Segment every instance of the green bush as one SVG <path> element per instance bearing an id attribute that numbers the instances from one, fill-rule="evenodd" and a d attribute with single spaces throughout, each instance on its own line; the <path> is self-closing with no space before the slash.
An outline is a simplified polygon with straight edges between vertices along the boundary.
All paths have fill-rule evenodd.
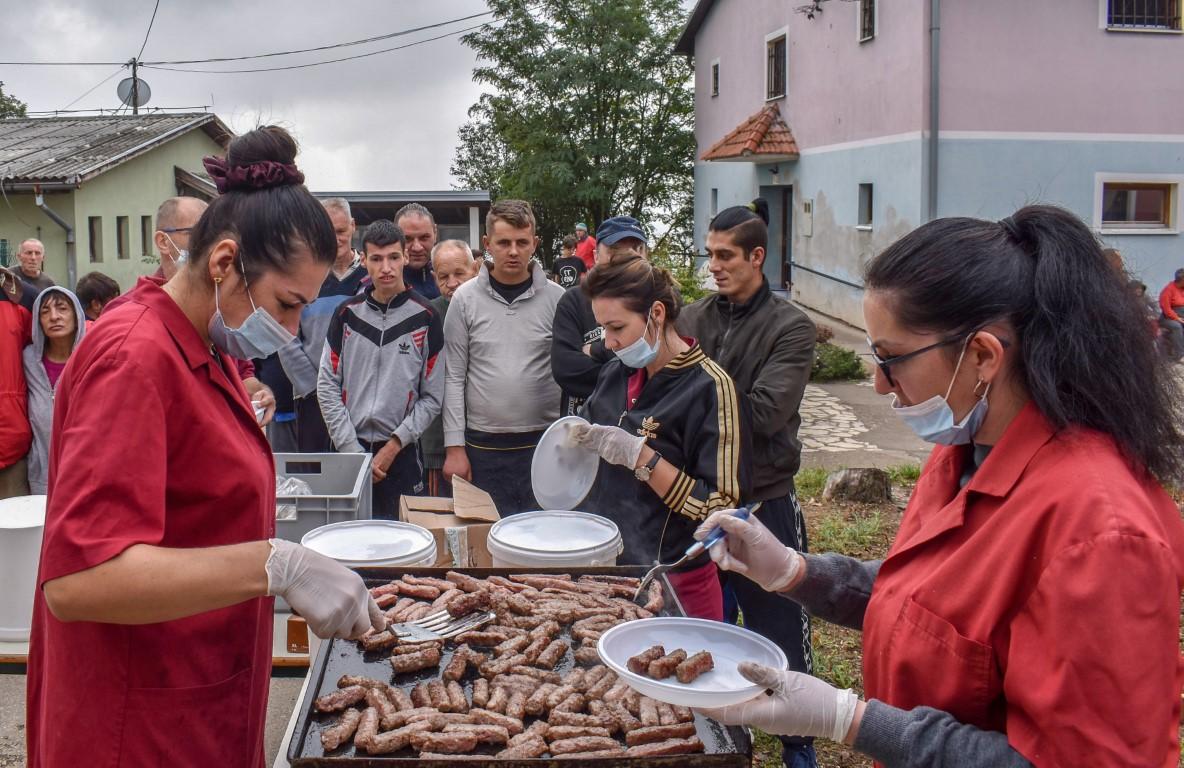
<path id="1" fill-rule="evenodd" d="M 859 380 L 866 378 L 866 372 L 859 356 L 852 350 L 829 343 L 818 343 L 815 349 L 815 357 L 811 374 L 811 381 L 826 381 Z"/>

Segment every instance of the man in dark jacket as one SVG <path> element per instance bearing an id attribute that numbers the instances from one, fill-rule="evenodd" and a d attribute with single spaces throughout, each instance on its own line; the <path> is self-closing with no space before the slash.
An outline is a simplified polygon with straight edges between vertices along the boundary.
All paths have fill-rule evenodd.
<path id="1" fill-rule="evenodd" d="M 583 401 L 591 395 L 596 386 L 601 367 L 615 356 L 603 346 L 603 330 L 594 318 L 590 301 L 578 284 L 564 292 L 556 308 L 553 328 L 551 361 L 552 375 L 562 391 L 560 416 L 575 415 Z M 625 215 L 604 220 L 596 234 L 596 264 L 608 261 L 614 253 L 626 250 L 634 250 L 648 257 L 645 230 L 636 219 Z"/>
<path id="2" fill-rule="evenodd" d="M 816 330 L 809 318 L 791 303 L 772 294 L 762 271 L 767 245 L 767 206 L 759 200 L 753 205 L 725 209 L 711 222 L 706 242 L 710 271 L 720 291 L 685 308 L 678 321 L 681 332 L 697 338 L 703 350 L 729 374 L 750 408 L 752 429 L 752 493 L 745 502 L 764 502 L 758 518 L 786 545 L 803 552 L 807 544 L 803 514 L 796 498 L 793 478 L 800 465 L 801 444 L 796 435 L 801 423 L 799 408 L 812 367 Z M 791 669 L 811 673 L 812 658 L 809 617 L 796 605 L 733 573 L 726 576 L 743 616 L 745 626 L 776 642 L 787 653 Z M 810 740 L 782 737 L 784 762 L 790 768 L 801 768 L 817 765 Z"/>

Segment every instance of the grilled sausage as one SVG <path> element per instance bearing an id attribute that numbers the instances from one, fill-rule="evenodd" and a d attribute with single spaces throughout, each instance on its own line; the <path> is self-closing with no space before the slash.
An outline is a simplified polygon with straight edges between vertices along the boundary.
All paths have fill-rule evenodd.
<path id="1" fill-rule="evenodd" d="M 316 699 L 314 705 L 318 711 L 323 712 L 339 711 L 365 700 L 367 688 L 357 685 L 328 693 Z"/>
<path id="2" fill-rule="evenodd" d="M 495 755 L 499 759 L 524 759 L 542 757 L 548 750 L 548 745 L 540 738 L 534 737 L 529 739 L 524 740 L 516 745 L 508 747 Z"/>
<path id="3" fill-rule="evenodd" d="M 494 655 L 497 657 L 518 653 L 532 643 L 531 639 L 527 636 L 523 635 L 510 638 L 497 645 L 494 649 Z"/>
<path id="4" fill-rule="evenodd" d="M 662 585 L 658 580 L 654 580 L 648 587 L 647 598 L 644 609 L 654 614 L 660 613 L 664 606 L 664 599 Z"/>
<path id="5" fill-rule="evenodd" d="M 434 600 L 440 596 L 440 589 L 436 587 L 427 585 L 404 584 L 400 584 L 399 591 L 401 595 L 413 597 L 423 600 Z"/>
<path id="6" fill-rule="evenodd" d="M 589 699 L 597 700 L 601 700 L 604 696 L 618 681 L 618 675 L 614 672 L 610 671 L 604 675 L 592 686 L 587 689 L 586 694 Z"/>
<path id="7" fill-rule="evenodd" d="M 392 656 L 407 655 L 434 648 L 441 651 L 443 644 L 439 641 L 429 641 L 420 643 L 406 643 L 395 646 L 391 651 Z"/>
<path id="8" fill-rule="evenodd" d="M 434 679 L 427 682 L 427 690 L 431 703 L 430 705 L 441 712 L 451 712 L 451 701 L 448 695 L 447 690 L 443 681 L 439 679 Z"/>
<path id="9" fill-rule="evenodd" d="M 612 718 L 576 713 L 557 711 L 552 711 L 548 718 L 548 724 L 553 725 L 568 725 L 604 728 L 612 732 L 617 729 L 616 723 Z"/>
<path id="10" fill-rule="evenodd" d="M 613 749 L 619 750 L 620 746 L 613 738 L 605 736 L 585 736 L 554 741 L 550 743 L 549 748 L 550 753 L 556 756 L 568 753 L 586 752 Z"/>
<path id="11" fill-rule="evenodd" d="M 431 708 L 432 704 L 426 681 L 420 683 L 413 687 L 410 693 L 410 697 L 415 708 Z"/>
<path id="12" fill-rule="evenodd" d="M 505 708 L 505 714 L 510 717 L 520 721 L 525 718 L 525 705 L 528 695 L 521 690 L 515 690 L 511 693 Z"/>
<path id="13" fill-rule="evenodd" d="M 371 652 L 394 646 L 398 644 L 399 640 L 395 633 L 390 630 L 373 633 L 360 638 L 359 642 L 365 651 Z"/>
<path id="14" fill-rule="evenodd" d="M 533 665 L 546 669 L 553 669 L 564 657 L 570 645 L 565 640 L 557 639 L 550 642 L 538 655 Z M 547 638 L 544 637 L 535 642 L 545 642 Z"/>
<path id="15" fill-rule="evenodd" d="M 472 646 L 491 647 L 496 646 L 508 640 L 511 636 L 500 632 L 488 631 L 471 631 L 461 634 L 455 638 L 456 642 L 467 644 Z"/>
<path id="16" fill-rule="evenodd" d="M 543 683 L 535 692 L 528 697 L 525 703 L 524 708 L 526 714 L 538 716 L 544 713 L 547 708 L 546 706 L 549 695 L 559 687 L 551 683 Z"/>
<path id="17" fill-rule="evenodd" d="M 657 707 L 657 702 L 651 698 L 643 696 L 640 700 L 638 717 L 644 726 L 656 726 L 660 725 L 660 719 Z"/>
<path id="18" fill-rule="evenodd" d="M 436 710 L 430 707 L 420 707 L 406 710 L 402 710 L 393 714 L 386 718 L 381 720 L 381 726 L 384 731 L 400 728 L 408 724 L 412 718 L 422 715 L 436 714 Z"/>
<path id="19" fill-rule="evenodd" d="M 512 735 L 521 733 L 524 729 L 522 721 L 502 714 L 483 709 L 472 709 L 469 713 L 470 722 L 504 726 Z"/>
<path id="20" fill-rule="evenodd" d="M 546 739 L 549 741 L 555 741 L 574 738 L 591 736 L 600 737 L 609 737 L 611 734 L 607 729 L 598 727 L 580 726 L 549 725 L 546 732 Z"/>
<path id="21" fill-rule="evenodd" d="M 500 713 L 504 713 L 506 705 L 508 704 L 510 693 L 509 688 L 502 686 L 495 686 L 489 697 L 485 708 L 493 712 Z"/>
<path id="22" fill-rule="evenodd" d="M 495 725 L 466 723 L 447 724 L 442 732 L 447 733 L 459 732 L 475 734 L 479 743 L 500 744 L 506 744 L 510 738 L 508 730 L 504 727 Z"/>
<path id="23" fill-rule="evenodd" d="M 625 737 L 626 743 L 630 747 L 639 745 L 664 741 L 677 738 L 690 738 L 697 732 L 693 723 L 682 723 L 671 725 L 664 725 L 640 728 L 627 732 Z"/>
<path id="24" fill-rule="evenodd" d="M 466 574 L 449 570 L 445 575 L 445 579 L 452 583 L 465 592 L 472 592 L 486 589 L 487 585 L 481 580 Z"/>
<path id="25" fill-rule="evenodd" d="M 490 688 L 488 680 L 484 678 L 478 678 L 473 682 L 472 703 L 472 707 L 482 708 L 486 707 L 490 694 Z"/>
<path id="26" fill-rule="evenodd" d="M 441 653 L 438 647 L 433 647 L 410 654 L 392 656 L 390 661 L 393 669 L 396 674 L 412 672 L 437 666 L 441 659 Z"/>
<path id="27" fill-rule="evenodd" d="M 356 746 L 366 749 L 372 740 L 378 734 L 379 720 L 379 716 L 377 710 L 371 707 L 364 711 L 360 720 L 354 736 L 354 742 Z"/>
<path id="28" fill-rule="evenodd" d="M 410 743 L 410 739 L 413 734 L 423 732 L 429 732 L 432 728 L 431 723 L 421 722 L 415 722 L 397 729 L 378 733 L 368 741 L 365 750 L 368 754 L 376 755 L 393 753 L 406 748 Z"/>
<path id="29" fill-rule="evenodd" d="M 561 676 L 555 672 L 528 666 L 517 666 L 511 668 L 508 672 L 512 675 L 530 677 L 541 682 L 547 682 L 557 684 L 561 683 Z"/>
<path id="30" fill-rule="evenodd" d="M 626 666 L 630 671 L 640 675 L 646 675 L 650 663 L 665 656 L 665 648 L 661 645 L 655 645 L 628 659 Z"/>
<path id="31" fill-rule="evenodd" d="M 461 732 L 439 733 L 418 732 L 411 735 L 411 746 L 420 751 L 429 751 L 448 754 L 461 754 L 471 752 L 476 748 L 478 741 L 477 734 L 470 732 Z"/>
<path id="32" fill-rule="evenodd" d="M 529 637 L 531 641 L 537 640 L 541 637 L 553 637 L 561 631 L 560 625 L 556 622 L 552 620 L 548 620 L 529 630 Z"/>
<path id="33" fill-rule="evenodd" d="M 677 723 L 694 722 L 694 715 L 691 709 L 687 707 L 678 705 L 673 705 L 673 708 Z"/>
<path id="34" fill-rule="evenodd" d="M 581 645 L 574 653 L 574 658 L 577 663 L 589 665 L 596 665 L 602 663 L 598 650 L 595 644 L 590 645 Z"/>
<path id="35" fill-rule="evenodd" d="M 338 723 L 322 731 L 320 737 L 323 749 L 326 753 L 335 750 L 352 738 L 362 718 L 362 711 L 352 709 L 346 709 Z"/>
<path id="36" fill-rule="evenodd" d="M 467 669 L 469 662 L 469 655 L 470 651 L 468 645 L 462 645 L 455 649 L 450 660 L 443 670 L 441 675 L 444 680 L 451 681 L 459 681 L 464 675 Z"/>
<path id="37" fill-rule="evenodd" d="M 555 756 L 559 760 L 576 760 L 595 759 L 613 757 L 621 757 L 625 752 L 625 748 L 618 745 L 612 749 L 595 750 L 586 752 L 568 753 Z"/>
<path id="38" fill-rule="evenodd" d="M 615 721 L 619 729 L 627 734 L 643 727 L 642 723 L 621 704 L 614 702 L 604 704 L 608 713 Z"/>
<path id="39" fill-rule="evenodd" d="M 343 689 L 356 686 L 360 686 L 366 688 L 371 688 L 373 687 L 384 688 L 388 685 L 385 682 L 372 678 L 354 675 L 342 675 L 337 682 L 338 689 Z"/>
<path id="40" fill-rule="evenodd" d="M 667 703 L 658 701 L 657 706 L 659 718 L 659 724 L 663 726 L 672 725 L 678 722 L 674 714 L 673 708 Z"/>
<path id="41" fill-rule="evenodd" d="M 687 655 L 684 649 L 677 649 L 656 660 L 650 662 L 646 674 L 651 678 L 660 680 L 671 676 L 679 664 L 686 660 Z"/>
<path id="42" fill-rule="evenodd" d="M 392 716 L 399 711 L 396 706 L 390 700 L 385 689 L 375 688 L 368 688 L 365 697 L 368 706 L 375 708 L 379 712 L 380 722 L 384 719 Z"/>
<path id="43" fill-rule="evenodd" d="M 680 683 L 688 684 L 702 674 L 714 668 L 713 656 L 707 651 L 700 651 L 679 664 L 675 670 L 676 677 Z"/>
<path id="44" fill-rule="evenodd" d="M 486 590 L 463 593 L 447 602 L 445 607 L 449 614 L 455 618 L 459 618 L 478 611 L 487 611 L 491 605 L 490 593 Z"/>
<path id="45" fill-rule="evenodd" d="M 469 704 L 463 689 L 457 681 L 449 681 L 446 686 L 446 690 L 450 701 L 450 708 L 452 712 L 467 713 L 469 708 Z"/>
<path id="46" fill-rule="evenodd" d="M 445 579 L 440 579 L 433 577 L 418 577 L 410 574 L 406 574 L 401 577 L 402 582 L 414 585 L 423 585 L 434 586 L 442 592 L 458 589 L 458 585 Z"/>
<path id="47" fill-rule="evenodd" d="M 628 748 L 625 753 L 627 757 L 646 757 L 687 754 L 704 751 L 704 745 L 697 736 L 684 739 L 672 739 L 660 742 L 639 745 Z"/>
<path id="48" fill-rule="evenodd" d="M 587 704 L 587 699 L 583 694 L 573 693 L 551 709 L 551 713 L 560 712 L 581 712 Z"/>

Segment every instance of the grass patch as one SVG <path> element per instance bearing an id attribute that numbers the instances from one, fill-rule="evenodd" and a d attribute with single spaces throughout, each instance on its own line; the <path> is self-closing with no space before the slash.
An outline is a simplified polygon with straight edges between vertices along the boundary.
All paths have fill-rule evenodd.
<path id="1" fill-rule="evenodd" d="M 921 469 L 920 464 L 905 464 L 887 468 L 886 470 L 893 485 L 896 486 L 910 486 L 915 484 L 919 477 Z"/>
<path id="2" fill-rule="evenodd" d="M 809 547 L 816 552 L 836 552 L 855 557 L 868 558 L 876 555 L 885 539 L 891 539 L 892 531 L 888 530 L 886 517 L 876 506 L 863 509 L 856 509 L 845 515 L 828 515 L 823 518 L 813 532 Z"/>
<path id="3" fill-rule="evenodd" d="M 827 470 L 818 468 L 801 469 L 794 478 L 794 482 L 797 496 L 801 500 L 818 498 L 821 494 L 827 477 L 829 473 Z"/>

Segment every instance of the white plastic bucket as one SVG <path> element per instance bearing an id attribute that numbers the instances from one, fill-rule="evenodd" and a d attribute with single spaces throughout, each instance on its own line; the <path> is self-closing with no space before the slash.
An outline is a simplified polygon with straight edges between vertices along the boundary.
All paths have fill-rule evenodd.
<path id="1" fill-rule="evenodd" d="M 45 519 L 46 495 L 7 498 L 0 501 L 0 586 L 0 642 L 28 642 L 30 635 L 34 600 Z"/>
<path id="2" fill-rule="evenodd" d="M 517 514 L 503 519 L 493 525 L 488 536 L 488 546 L 494 567 L 538 566 L 543 567 L 614 566 L 623 549 L 623 543 L 617 526 L 612 521 L 598 515 L 575 511 L 559 511 L 549 510 Z"/>
<path id="3" fill-rule="evenodd" d="M 437 553 L 435 541 L 431 533 L 423 527 L 403 522 L 374 519 L 339 522 L 319 527 L 302 536 L 301 544 L 352 568 L 384 566 L 431 566 L 435 564 Z"/>

